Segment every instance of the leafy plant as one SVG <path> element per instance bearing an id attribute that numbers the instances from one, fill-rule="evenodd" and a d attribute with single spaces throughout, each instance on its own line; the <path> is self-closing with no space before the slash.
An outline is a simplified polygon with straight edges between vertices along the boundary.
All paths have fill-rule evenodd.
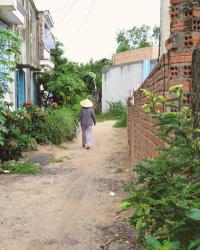
<path id="1" fill-rule="evenodd" d="M 117 121 L 116 122 L 113 127 L 118 128 L 122 128 L 127 126 L 127 113 L 126 112 L 121 115 L 119 120 Z"/>
<path id="2" fill-rule="evenodd" d="M 28 118 L 28 122 L 27 123 L 23 122 L 23 128 L 26 132 L 28 134 L 33 138 L 39 143 L 47 143 L 48 141 L 47 136 L 44 134 L 43 129 L 45 122 L 46 122 L 48 113 L 46 109 L 41 108 L 38 106 L 33 105 L 29 105 L 26 103 L 25 102 L 26 118 Z"/>
<path id="3" fill-rule="evenodd" d="M 47 96 L 43 96 L 43 105 L 47 106 L 49 102 L 55 102 L 61 105 L 71 105 L 75 104 L 75 100 L 77 95 L 82 95 L 82 93 L 86 92 L 86 87 L 83 81 L 80 76 L 80 68 L 78 63 L 73 62 L 64 57 L 63 45 L 59 42 L 56 42 L 56 46 L 54 50 L 52 50 L 52 57 L 54 61 L 55 65 L 55 69 L 51 71 L 47 71 L 39 78 L 40 82 L 43 86 L 45 91 L 49 93 Z"/>
<path id="4" fill-rule="evenodd" d="M 44 133 L 49 141 L 54 144 L 59 144 L 63 142 L 68 139 L 70 139 L 72 138 L 74 133 L 75 133 L 75 123 L 74 118 L 71 112 L 65 108 L 61 108 L 59 109 L 53 110 L 48 113 L 47 119 L 44 125 Z"/>
<path id="5" fill-rule="evenodd" d="M 20 53 L 21 42 L 21 38 L 16 34 L 10 30 L 3 28 L 4 29 L 0 29 L 0 63 L 1 67 L 0 76 L 0 145 L 2 148 L 5 142 L 5 136 L 8 132 L 7 128 L 6 127 L 6 117 L 7 104 L 3 99 L 4 95 L 6 91 L 9 91 L 9 82 L 13 80 L 10 76 L 10 73 L 15 70 L 16 64 L 18 60 L 18 57 Z"/>
<path id="6" fill-rule="evenodd" d="M 193 119 L 191 110 L 187 107 L 182 106 L 184 99 L 187 98 L 187 94 L 183 92 L 180 85 L 170 88 L 173 98 L 167 99 L 161 96 L 157 96 L 146 90 L 144 91 L 150 101 L 144 107 L 146 113 L 153 116 L 158 131 L 157 136 L 161 138 L 167 147 L 159 148 L 161 155 L 151 160 L 145 160 L 140 162 L 133 168 L 138 177 L 135 185 L 131 187 L 129 195 L 125 201 L 123 207 L 134 207 L 135 211 L 130 221 L 136 228 L 138 232 L 137 240 L 138 244 L 143 246 L 147 249 L 165 249 L 196 250 L 200 248 L 200 223 L 199 219 L 200 203 L 200 130 L 193 127 Z M 176 242 L 177 248 L 173 248 L 172 242 Z M 165 110 L 173 107 L 173 112 Z M 163 111 L 163 101 L 165 105 L 165 109 Z"/>
<path id="7" fill-rule="evenodd" d="M 108 112 L 104 113 L 102 113 L 96 116 L 97 123 L 98 122 L 103 122 L 109 120 L 117 120 L 121 117 L 119 116 L 117 116 L 112 114 Z"/>
<path id="8" fill-rule="evenodd" d="M 0 76 L 0 99 L 2 98 L 4 93 L 9 90 L 8 83 L 9 82 L 13 81 L 13 80 L 10 76 L 10 72 L 11 72 L 15 71 L 16 65 L 18 61 L 20 53 L 21 43 L 22 41 L 20 37 L 15 33 L 8 29 L 4 28 L 0 30 L 0 63 L 1 67 Z"/>
<path id="9" fill-rule="evenodd" d="M 117 44 L 118 44 L 116 53 L 117 52 L 118 53 L 129 50 L 139 48 L 149 47 L 153 45 L 158 44 L 159 39 L 160 29 L 157 25 L 153 28 L 152 28 L 149 26 L 143 24 L 142 26 L 138 27 L 134 26 L 132 29 L 126 30 L 122 30 L 117 33 Z"/>
<path id="10" fill-rule="evenodd" d="M 116 101 L 118 102 L 109 102 L 109 110 L 108 112 L 114 115 L 115 115 L 119 116 L 124 114 L 126 112 L 126 108 L 125 107 L 121 101 Z"/>
<path id="11" fill-rule="evenodd" d="M 9 108 L 9 105 L 4 111 L 4 117 L 5 121 L 4 125 L 6 129 L 6 131 L 4 135 L 3 136 L 3 143 L 0 147 L 0 160 L 2 161 L 13 160 L 17 160 L 22 156 L 22 152 L 26 150 L 31 144 L 32 146 L 32 140 L 31 136 L 27 134 L 26 130 L 28 126 L 30 117 L 29 116 L 25 110 L 20 110 L 12 112 Z"/>
<path id="12" fill-rule="evenodd" d="M 8 163 L 8 171 L 9 169 L 10 173 L 15 174 L 19 174 L 34 175 L 39 174 L 41 171 L 42 170 L 40 166 L 28 163 L 22 162 L 17 162 L 13 161 Z"/>
<path id="13" fill-rule="evenodd" d="M 66 105 L 71 107 L 77 104 L 77 96 L 83 97 L 86 95 L 94 96 L 101 101 L 102 76 L 102 70 L 104 66 L 111 65 L 111 60 L 104 58 L 100 60 L 96 61 L 91 60 L 85 64 L 81 64 L 74 62 L 70 61 L 64 57 L 64 52 L 62 43 L 57 40 L 55 49 L 51 51 L 52 57 L 55 64 L 55 67 L 53 71 L 47 71 L 41 76 L 40 81 L 44 88 L 44 92 L 42 96 L 44 106 L 47 106 L 49 102 L 56 102 L 61 105 Z M 48 94 L 44 93 L 48 92 Z"/>

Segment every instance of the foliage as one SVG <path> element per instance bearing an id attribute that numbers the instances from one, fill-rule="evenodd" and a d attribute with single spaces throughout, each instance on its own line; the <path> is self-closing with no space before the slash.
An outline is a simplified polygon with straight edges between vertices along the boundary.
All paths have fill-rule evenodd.
<path id="1" fill-rule="evenodd" d="M 155 121 L 155 125 L 158 129 L 158 135 L 167 146 L 159 149 L 162 152 L 160 156 L 150 160 L 143 160 L 133 167 L 138 176 L 137 181 L 133 187 L 129 190 L 129 195 L 122 207 L 134 207 L 135 211 L 130 221 L 136 228 L 138 232 L 137 240 L 140 245 L 144 246 L 149 250 L 163 249 L 196 250 L 200 248 L 200 179 L 200 130 L 193 127 L 193 119 L 190 108 L 182 106 L 183 100 L 188 96 L 181 90 L 181 86 L 176 86 L 171 89 L 172 99 L 166 99 L 161 96 L 156 96 L 152 93 L 146 90 L 144 90 L 151 103 L 145 105 L 145 113 L 152 114 Z M 161 108 L 164 101 L 166 109 L 173 107 L 176 111 L 172 112 L 162 111 Z"/>
<path id="2" fill-rule="evenodd" d="M 25 151 L 34 144 L 35 141 L 41 143 L 41 142 L 46 143 L 50 142 L 53 143 L 58 144 L 62 142 L 67 139 L 71 139 L 74 133 L 75 129 L 75 120 L 76 118 L 73 113 L 65 108 L 54 107 L 54 105 L 48 107 L 48 109 L 43 109 L 37 106 L 31 105 L 30 101 L 26 102 L 23 108 L 13 112 L 9 108 L 9 104 L 4 111 L 4 115 L 6 131 L 2 138 L 2 145 L 0 145 L 0 161 L 19 160 L 22 156 L 22 152 Z"/>
<path id="3" fill-rule="evenodd" d="M 117 101 L 119 102 L 110 102 L 109 104 L 109 108 L 108 112 L 97 115 L 97 121 L 100 122 L 108 120 L 120 120 L 119 124 L 120 123 L 123 123 L 124 125 L 124 121 L 126 114 L 126 109 L 124 105 L 123 105 L 121 101 Z"/>
<path id="4" fill-rule="evenodd" d="M 126 112 L 126 108 L 125 107 L 121 101 L 116 101 L 118 102 L 110 102 L 109 105 L 109 113 L 113 114 L 114 115 L 120 116 L 124 114 Z"/>
<path id="5" fill-rule="evenodd" d="M 22 155 L 22 152 L 26 150 L 31 144 L 32 146 L 32 138 L 28 134 L 26 131 L 26 127 L 29 123 L 30 122 L 30 118 L 26 111 L 24 110 L 20 110 L 12 112 L 9 108 L 9 104 L 5 110 L 4 108 L 4 113 L 5 125 L 6 131 L 2 137 L 2 145 L 0 145 L 0 159 L 3 161 L 11 160 L 15 160 L 19 159 Z"/>
<path id="6" fill-rule="evenodd" d="M 143 24 L 142 26 L 138 27 L 134 26 L 132 29 L 126 30 L 122 30 L 117 33 L 117 53 L 130 50 L 133 49 L 140 48 L 149 47 L 153 45 L 157 45 L 159 40 L 160 28 L 157 26 L 156 25 L 153 29 L 149 26 Z"/>
<path id="7" fill-rule="evenodd" d="M 40 166 L 28 163 L 22 162 L 19 161 L 19 162 L 12 161 L 8 163 L 8 171 L 9 169 L 10 173 L 15 174 L 19 174 L 34 175 L 39 174 L 42 170 Z"/>
<path id="8" fill-rule="evenodd" d="M 74 104 L 72 105 L 67 105 L 66 107 L 70 110 L 72 115 L 73 115 L 74 120 L 77 121 L 77 117 L 79 116 L 80 108 L 80 101 L 84 99 L 87 99 L 92 100 L 92 96 L 91 95 L 83 94 L 79 96 L 79 95 L 76 96 L 74 100 Z"/>
<path id="9" fill-rule="evenodd" d="M 54 50 L 52 50 L 52 57 L 55 64 L 55 68 L 51 71 L 47 71 L 43 74 L 39 80 L 43 86 L 45 91 L 46 91 L 50 94 L 45 98 L 45 105 L 52 101 L 57 103 L 61 105 L 73 105 L 75 99 L 77 95 L 80 95 L 85 92 L 85 84 L 80 77 L 79 66 L 77 63 L 67 60 L 63 55 L 64 51 L 60 42 L 56 42 L 56 46 Z"/>
<path id="10" fill-rule="evenodd" d="M 81 77 L 82 80 L 86 83 L 87 89 L 87 93 L 90 94 L 95 90 L 94 86 L 94 82 L 95 83 L 100 100 L 101 102 L 102 88 L 102 71 L 104 67 L 113 65 L 112 64 L 112 62 L 110 59 L 104 58 L 99 60 L 93 61 L 92 59 L 87 63 L 85 65 L 83 64 L 80 65 Z M 94 80 L 94 76 L 95 75 L 95 82 Z M 92 74 L 94 74 L 93 77 L 92 78 Z"/>
<path id="11" fill-rule="evenodd" d="M 113 127 L 118 128 L 122 128 L 127 126 L 127 112 L 124 112 L 120 117 L 118 121 L 117 120 Z"/>
<path id="12" fill-rule="evenodd" d="M 86 64 L 79 64 L 68 60 L 64 55 L 63 45 L 57 41 L 56 44 L 56 48 L 52 52 L 52 57 L 55 64 L 55 69 L 51 71 L 47 71 L 40 77 L 40 82 L 43 86 L 45 91 L 49 93 L 47 96 L 43 97 L 45 106 L 50 102 L 56 102 L 62 105 L 70 105 L 70 107 L 76 104 L 77 96 L 83 97 L 87 95 L 94 95 L 99 94 L 101 100 L 101 88 L 102 82 L 101 78 L 102 69 L 107 65 L 111 65 L 111 61 L 105 58 L 98 61 L 89 60 L 91 61 Z"/>
<path id="13" fill-rule="evenodd" d="M 26 114 L 27 119 L 28 118 L 26 124 L 24 121 L 23 124 L 23 130 L 33 138 L 39 143 L 47 143 L 48 141 L 47 137 L 44 133 L 43 131 L 43 127 L 47 119 L 48 111 L 45 109 L 39 107 L 39 106 L 28 104 L 28 102 L 26 102 L 24 106 L 27 113 Z"/>
<path id="14" fill-rule="evenodd" d="M 96 116 L 97 123 L 98 122 L 103 122 L 109 120 L 117 120 L 121 117 L 118 115 L 114 115 L 108 112 L 104 113 L 103 113 Z"/>
<path id="15" fill-rule="evenodd" d="M 5 114 L 6 112 L 5 107 L 6 109 L 6 104 L 2 101 L 0 99 L 0 146 L 3 146 L 4 144 L 4 137 L 7 132 L 7 129 L 5 125 L 6 119 Z"/>
<path id="16" fill-rule="evenodd" d="M 10 77 L 10 72 L 14 71 L 16 65 L 17 59 L 20 53 L 21 39 L 13 32 L 9 30 L 5 29 L 0 29 L 0 63 L 1 67 L 0 76 L 0 146 L 3 147 L 5 139 L 5 136 L 8 131 L 6 127 L 6 117 L 7 103 L 4 102 L 3 99 L 5 92 L 9 90 L 8 82 L 13 80 Z"/>
<path id="17" fill-rule="evenodd" d="M 18 57 L 20 53 L 21 42 L 21 38 L 15 33 L 10 30 L 6 29 L 0 29 L 0 64 L 2 67 L 2 69 L 0 73 L 0 100 L 5 92 L 6 91 L 8 91 L 8 87 L 7 82 L 9 82 L 13 80 L 10 76 L 10 72 L 16 71 L 15 70 L 16 64 L 18 60 Z"/>
<path id="18" fill-rule="evenodd" d="M 63 142 L 68 139 L 71 139 L 75 131 L 75 123 L 74 118 L 72 112 L 71 112 L 65 108 L 60 108 L 58 109 L 52 110 L 48 112 L 47 120 L 46 121 L 44 125 L 44 133 L 47 137 L 48 141 L 49 141 L 54 144 L 59 144 Z"/>

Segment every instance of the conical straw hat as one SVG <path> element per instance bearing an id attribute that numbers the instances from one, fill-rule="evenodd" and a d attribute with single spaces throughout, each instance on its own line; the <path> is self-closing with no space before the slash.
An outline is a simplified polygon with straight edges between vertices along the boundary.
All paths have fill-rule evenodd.
<path id="1" fill-rule="evenodd" d="M 82 107 L 88 108 L 93 107 L 93 103 L 88 99 L 85 99 L 81 101 L 80 104 Z"/>

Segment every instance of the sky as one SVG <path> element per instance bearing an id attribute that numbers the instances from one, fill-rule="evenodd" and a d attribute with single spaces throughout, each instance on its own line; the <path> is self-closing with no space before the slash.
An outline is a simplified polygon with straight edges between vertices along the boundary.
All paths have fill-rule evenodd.
<path id="1" fill-rule="evenodd" d="M 129 29 L 134 26 L 138 26 L 145 24 L 153 27 L 155 24 L 159 25 L 160 21 L 160 0 L 35 0 L 36 5 L 39 10 L 48 10 L 50 11 L 54 21 L 54 25 L 53 34 L 64 44 L 65 54 L 66 57 L 73 61 L 87 63 L 92 57 L 95 61 L 104 58 L 111 58 L 113 53 L 116 51 L 116 33 L 122 29 Z"/>

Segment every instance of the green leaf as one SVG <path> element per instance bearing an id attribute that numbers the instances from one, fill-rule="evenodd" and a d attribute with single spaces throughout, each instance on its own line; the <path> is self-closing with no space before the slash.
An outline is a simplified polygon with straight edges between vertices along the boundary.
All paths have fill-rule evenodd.
<path id="1" fill-rule="evenodd" d="M 189 246 L 188 250 L 194 250 L 192 249 L 199 250 L 200 250 L 200 237 L 199 239 L 192 241 Z M 197 249 L 194 248 L 198 247 L 197 248 Z"/>
<path id="2" fill-rule="evenodd" d="M 186 214 L 186 216 L 194 220 L 199 221 L 200 221 L 200 209 L 196 208 L 193 208 L 189 210 Z"/>
<path id="3" fill-rule="evenodd" d="M 130 207 L 131 207 L 132 203 L 133 202 L 124 201 L 124 202 L 120 204 L 120 208 L 122 209 L 126 209 Z"/>
<path id="4" fill-rule="evenodd" d="M 148 236 L 147 238 L 146 236 L 146 242 L 148 245 L 153 247 L 157 250 L 158 250 L 162 247 L 160 242 L 153 237 L 152 236 Z"/>
<path id="5" fill-rule="evenodd" d="M 178 241 L 172 241 L 174 242 L 170 242 L 169 245 L 170 250 L 179 250 L 180 248 L 180 242 Z"/>

